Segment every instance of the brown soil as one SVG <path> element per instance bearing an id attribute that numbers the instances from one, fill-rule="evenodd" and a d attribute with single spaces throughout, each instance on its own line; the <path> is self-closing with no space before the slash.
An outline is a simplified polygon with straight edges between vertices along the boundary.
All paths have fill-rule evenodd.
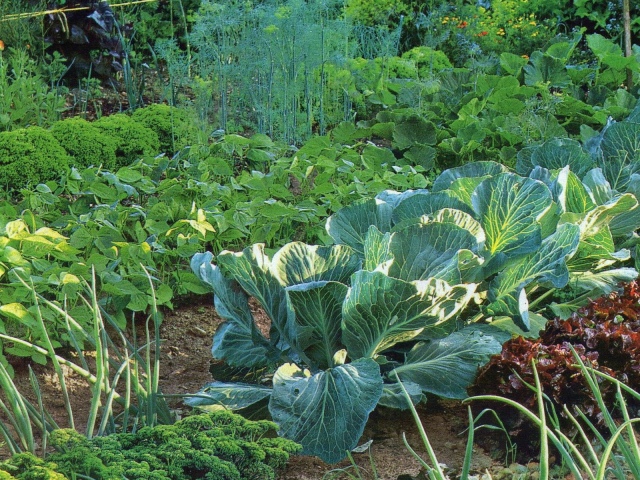
<path id="1" fill-rule="evenodd" d="M 160 384 L 162 392 L 168 395 L 178 395 L 197 392 L 201 386 L 213 379 L 209 371 L 211 355 L 210 351 L 213 334 L 221 321 L 215 312 L 208 297 L 198 302 L 166 312 L 161 329 L 162 348 Z M 403 438 L 405 434 L 408 442 L 424 460 L 428 458 L 410 412 L 379 408 L 370 417 L 361 442 L 373 441 L 366 452 L 353 454 L 363 479 L 376 478 L 383 480 L 410 479 L 420 474 L 421 466 L 404 445 Z M 467 416 L 466 407 L 457 402 L 433 400 L 419 407 L 419 414 L 439 462 L 445 465 L 453 479 L 461 467 L 466 441 L 465 425 Z M 297 456 L 291 460 L 287 469 L 280 476 L 281 480 L 311 480 L 347 478 L 337 470 L 353 468 L 348 460 L 335 465 L 328 465 L 315 457 Z M 31 363 L 40 383 L 45 405 L 61 427 L 69 426 L 59 387 L 59 383 L 51 368 Z M 70 374 L 68 381 L 76 428 L 83 431 L 88 413 L 90 392 L 85 381 Z M 14 361 L 16 383 L 21 392 L 31 392 L 27 361 Z M 472 471 L 481 473 L 493 466 L 495 462 L 477 446 L 474 450 Z M 170 406 L 179 416 L 188 409 L 179 398 L 170 398 Z M 268 321 L 260 320 L 261 329 L 268 329 Z M 336 472 L 327 475 L 332 469 Z"/>

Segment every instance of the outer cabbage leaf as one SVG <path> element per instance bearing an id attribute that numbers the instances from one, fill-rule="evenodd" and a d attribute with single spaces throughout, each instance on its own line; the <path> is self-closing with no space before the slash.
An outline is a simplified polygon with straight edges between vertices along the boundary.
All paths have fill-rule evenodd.
<path id="1" fill-rule="evenodd" d="M 246 248 L 240 253 L 224 251 L 217 258 L 218 264 L 225 274 L 238 282 L 245 291 L 259 302 L 271 320 L 270 341 L 272 345 L 280 344 L 282 349 L 286 350 L 287 346 L 292 345 L 297 335 L 293 322 L 293 312 L 289 306 L 284 288 L 277 277 L 271 269 L 271 262 L 264 252 L 264 244 L 256 244 L 251 247 Z"/>
<path id="2" fill-rule="evenodd" d="M 602 155 L 597 158 L 599 165 L 612 188 L 620 192 L 625 191 L 631 175 L 640 171 L 640 124 L 632 122 L 612 123 L 602 134 L 602 140 L 600 144 Z"/>
<path id="3" fill-rule="evenodd" d="M 555 185 L 554 192 L 556 196 L 562 212 L 570 212 L 582 214 L 592 210 L 596 205 L 590 195 L 590 191 L 580 180 L 577 175 L 566 167 L 560 171 L 556 180 Z"/>
<path id="4" fill-rule="evenodd" d="M 378 404 L 385 407 L 405 410 L 409 408 L 406 398 L 399 383 L 390 384 L 386 383 L 383 386 L 383 392 Z M 416 405 L 425 399 L 421 386 L 413 382 L 403 382 L 403 385 L 409 396 L 413 404 Z"/>
<path id="5" fill-rule="evenodd" d="M 184 402 L 191 407 L 219 406 L 231 410 L 237 410 L 245 408 L 254 404 L 270 396 L 272 392 L 271 388 L 258 385 L 239 383 L 228 383 L 216 381 L 205 385 L 198 392 L 192 396 L 185 398 Z"/>
<path id="6" fill-rule="evenodd" d="M 234 366 L 253 367 L 265 365 L 277 357 L 279 352 L 260 332 L 256 327 L 248 303 L 248 297 L 240 288 L 235 288 L 221 273 L 219 268 L 211 264 L 212 254 L 208 253 L 194 255 L 191 262 L 192 269 L 199 278 L 214 290 L 214 303 L 217 313 L 226 321 L 218 327 L 213 340 L 212 354 L 214 358 L 224 360 L 230 365 Z"/>
<path id="7" fill-rule="evenodd" d="M 362 256 L 364 256 L 364 251 L 363 247 L 366 235 L 371 225 L 376 226 L 381 232 L 388 232 L 391 228 L 391 219 L 392 209 L 390 205 L 381 200 L 371 199 L 357 202 L 343 208 L 329 217 L 327 221 L 326 228 L 328 233 L 336 243 L 347 245 L 352 248 Z"/>
<path id="8" fill-rule="evenodd" d="M 299 443 L 303 446 L 302 454 L 316 455 L 328 463 L 334 463 L 344 458 L 347 452 L 355 448 L 362 434 L 370 412 L 375 408 L 382 394 L 383 384 L 378 364 L 372 359 L 365 358 L 312 375 L 292 364 L 285 364 L 276 371 L 273 381 L 273 392 L 268 406 L 273 419 L 279 426 L 279 434 Z"/>
<path id="9" fill-rule="evenodd" d="M 552 138 L 535 147 L 531 154 L 531 164 L 534 166 L 538 165 L 550 170 L 562 169 L 567 166 L 580 177 L 596 165 L 590 155 L 584 150 L 578 141 L 567 138 Z M 528 174 L 528 171 L 521 173 Z"/>
<path id="10" fill-rule="evenodd" d="M 446 170 L 439 175 L 434 182 L 432 190 L 436 192 L 448 189 L 456 179 L 478 177 L 495 176 L 501 173 L 508 172 L 508 168 L 499 163 L 488 161 L 480 161 L 476 162 L 471 162 L 458 167 L 451 168 Z"/>
<path id="11" fill-rule="evenodd" d="M 390 238 L 390 245 L 389 250 L 393 260 L 388 267 L 387 275 L 408 281 L 417 280 L 422 280 L 434 277 L 444 280 L 452 284 L 460 283 L 465 266 L 464 262 L 472 262 L 475 257 L 473 253 L 478 247 L 476 238 L 469 232 L 453 224 L 447 223 L 431 223 L 424 225 L 411 225 L 401 231 L 394 233 Z"/>
<path id="12" fill-rule="evenodd" d="M 602 169 L 596 168 L 589 171 L 583 178 L 583 182 L 590 190 L 592 199 L 597 205 L 601 205 L 609 201 L 614 195 L 610 185 L 603 173 Z"/>
<path id="13" fill-rule="evenodd" d="M 390 377 L 394 379 L 396 373 L 403 382 L 413 382 L 419 384 L 424 391 L 448 398 L 462 399 L 467 397 L 467 387 L 473 382 L 478 368 L 486 363 L 491 355 L 499 353 L 501 349 L 501 343 L 494 338 L 479 331 L 475 331 L 470 327 L 454 333 L 445 338 L 416 344 L 408 354 L 405 363 L 391 372 Z"/>
<path id="14" fill-rule="evenodd" d="M 526 306 L 526 296 L 523 301 L 524 288 L 533 281 L 548 282 L 557 288 L 565 287 L 569 279 L 569 274 L 565 260 L 576 252 L 580 237 L 580 231 L 578 225 L 564 224 L 558 227 L 557 232 L 545 239 L 538 250 L 520 259 L 511 261 L 490 284 L 489 297 L 490 304 L 485 308 L 490 315 L 510 315 L 523 330 L 529 330 L 528 313 Z"/>
<path id="15" fill-rule="evenodd" d="M 387 232 L 383 233 L 374 226 L 371 226 L 366 236 L 364 245 L 365 257 L 363 269 L 373 271 L 379 266 L 393 259 L 389 250 L 390 244 L 391 233 Z"/>
<path id="16" fill-rule="evenodd" d="M 492 256 L 501 253 L 508 257 L 512 257 L 535 251 L 540 246 L 541 234 L 539 220 L 551 207 L 553 202 L 550 190 L 541 182 L 527 178 L 523 178 L 513 174 L 505 173 L 483 181 L 475 190 L 471 199 L 474 210 L 477 214 L 486 236 L 485 248 Z"/>
<path id="17" fill-rule="evenodd" d="M 387 276 L 380 272 L 372 272 L 360 271 L 353 275 L 351 287 L 343 305 L 343 341 L 352 358 L 372 357 L 397 343 L 410 340 L 420 334 L 425 327 L 433 327 L 448 321 L 463 309 L 471 299 L 475 290 L 476 284 L 450 286 L 445 282 L 432 278 L 427 281 L 411 283 Z"/>
<path id="18" fill-rule="evenodd" d="M 570 278 L 571 286 L 579 290 L 594 292 L 592 298 L 610 293 L 614 289 L 622 282 L 629 282 L 637 278 L 638 273 L 635 269 L 626 267 L 615 269 L 599 272 L 585 272 L 571 273 Z"/>
<path id="19" fill-rule="evenodd" d="M 392 220 L 396 224 L 406 220 L 418 218 L 424 215 L 428 215 L 444 208 L 451 208 L 459 210 L 472 215 L 473 211 L 465 204 L 452 194 L 446 191 L 436 193 L 428 193 L 412 196 L 404 200 L 397 205 L 393 211 Z"/>
<path id="20" fill-rule="evenodd" d="M 284 287 L 317 281 L 333 281 L 347 283 L 349 278 L 361 265 L 361 260 L 349 247 L 342 245 L 336 245 L 325 247 L 307 244 L 300 242 L 293 242 L 284 246 L 274 254 L 271 269 Z"/>
<path id="21" fill-rule="evenodd" d="M 340 341 L 341 335 L 342 305 L 349 289 L 346 285 L 336 282 L 313 282 L 311 283 L 292 286 L 286 289 L 291 305 L 296 315 L 295 319 L 298 330 L 303 332 L 297 339 L 299 348 L 303 349 L 315 366 L 321 368 L 328 368 L 333 366 L 333 354 L 342 348 Z"/>

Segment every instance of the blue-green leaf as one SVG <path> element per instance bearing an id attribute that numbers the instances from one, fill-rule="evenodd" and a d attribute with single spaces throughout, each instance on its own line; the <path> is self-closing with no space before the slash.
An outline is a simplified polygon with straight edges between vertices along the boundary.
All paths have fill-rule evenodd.
<path id="1" fill-rule="evenodd" d="M 343 341 L 350 355 L 354 358 L 371 357 L 400 342 L 408 341 L 420 334 L 426 327 L 434 327 L 451 319 L 465 307 L 471 299 L 475 289 L 476 284 L 450 286 L 445 282 L 431 278 L 427 281 L 411 283 L 387 276 L 380 272 L 359 271 L 352 277 L 352 286 L 343 305 Z"/>
<path id="2" fill-rule="evenodd" d="M 230 365 L 235 366 L 252 367 L 265 365 L 276 356 L 277 352 L 262 335 L 255 325 L 248 303 L 248 298 L 245 292 L 231 284 L 222 274 L 219 268 L 211 263 L 213 255 L 209 252 L 202 254 L 197 254 L 192 258 L 191 265 L 194 272 L 199 278 L 214 290 L 214 305 L 217 312 L 226 322 L 219 327 L 214 335 L 212 353 L 214 358 L 224 360 Z"/>
<path id="3" fill-rule="evenodd" d="M 245 408 L 254 404 L 270 396 L 273 389 L 264 386 L 239 383 L 228 383 L 216 381 L 207 384 L 200 389 L 197 393 L 192 396 L 185 398 L 184 402 L 191 407 L 199 407 L 216 406 L 231 410 L 237 410 Z"/>
<path id="4" fill-rule="evenodd" d="M 409 281 L 427 279 L 433 277 L 447 281 L 452 284 L 460 283 L 462 275 L 460 262 L 468 262 L 475 256 L 473 252 L 477 251 L 478 246 L 477 241 L 473 234 L 451 223 L 413 224 L 391 236 L 389 250 L 393 259 L 388 268 L 388 275 L 397 278 Z"/>
<path id="5" fill-rule="evenodd" d="M 459 210 L 469 214 L 474 214 L 470 208 L 451 193 L 446 191 L 435 193 L 426 193 L 412 196 L 402 201 L 394 208 L 392 218 L 394 223 L 399 223 L 406 220 L 418 218 L 424 215 L 428 215 L 436 212 L 444 208 L 451 208 Z"/>
<path id="6" fill-rule="evenodd" d="M 502 345 L 493 337 L 471 329 L 463 329 L 442 339 L 419 343 L 408 353 L 405 364 L 395 369 L 389 377 L 394 378 L 396 373 L 403 382 L 409 381 L 419 384 L 424 391 L 448 398 L 462 399 L 467 397 L 467 388 L 473 382 L 478 368 L 486 363 L 491 355 L 499 353 Z"/>
<path id="7" fill-rule="evenodd" d="M 410 407 L 399 383 L 394 383 L 390 384 L 386 383 L 383 386 L 383 393 L 377 405 L 400 410 L 405 410 Z M 413 404 L 416 405 L 425 399 L 421 386 L 413 382 L 403 382 L 402 384 L 409 395 Z"/>
<path id="8" fill-rule="evenodd" d="M 514 174 L 506 173 L 483 181 L 476 189 L 472 196 L 472 204 L 486 235 L 485 248 L 492 256 L 501 253 L 508 257 L 512 257 L 534 251 L 540 246 L 541 236 L 539 220 L 551 207 L 553 202 L 550 190 L 541 182 L 527 178 L 523 178 Z"/>
<path id="9" fill-rule="evenodd" d="M 270 341 L 272 345 L 281 344 L 282 348 L 291 345 L 296 336 L 293 326 L 293 313 L 288 304 L 285 290 L 271 268 L 271 261 L 264 251 L 264 244 L 256 244 L 238 253 L 223 251 L 217 258 L 218 264 L 227 277 L 238 282 L 248 295 L 255 298 L 263 308 L 271 321 Z"/>
<path id="10" fill-rule="evenodd" d="M 640 171 L 640 124 L 632 122 L 621 122 L 611 124 L 609 128 L 604 131 L 600 147 L 602 151 L 602 156 L 597 159 L 600 167 L 602 170 L 612 189 L 620 192 L 625 191 L 631 175 Z"/>
<path id="11" fill-rule="evenodd" d="M 530 161 L 533 166 L 540 166 L 550 170 L 561 169 L 568 165 L 571 170 L 581 177 L 589 170 L 596 166 L 590 155 L 584 150 L 579 142 L 575 140 L 567 138 L 552 138 L 533 148 L 531 155 Z M 520 171 L 518 173 L 528 175 L 528 171 L 524 172 Z"/>
<path id="12" fill-rule="evenodd" d="M 388 204 L 380 200 L 371 199 L 357 202 L 351 205 L 345 207 L 328 218 L 326 228 L 328 233 L 336 243 L 347 245 L 352 248 L 362 256 L 364 256 L 364 251 L 363 247 L 366 235 L 371 225 L 376 226 L 381 232 L 388 232 L 391 227 L 391 219 L 392 209 Z"/>
<path id="13" fill-rule="evenodd" d="M 284 246 L 274 254 L 271 269 L 284 287 L 288 286 L 318 281 L 333 281 L 347 283 L 349 278 L 361 265 L 361 260 L 352 249 L 344 245 L 335 245 L 325 247 L 305 244 L 301 242 L 293 242 Z"/>
<path id="14" fill-rule="evenodd" d="M 467 178 L 493 176 L 503 173 L 508 172 L 508 168 L 499 163 L 488 161 L 480 161 L 467 163 L 461 166 L 448 169 L 444 171 L 438 176 L 434 182 L 432 190 L 436 192 L 448 189 L 456 179 L 463 178 Z"/>
<path id="15" fill-rule="evenodd" d="M 522 315 L 523 299 L 521 295 L 525 287 L 534 281 L 551 283 L 556 288 L 564 287 L 569 279 L 569 274 L 565 260 L 576 252 L 579 243 L 580 231 L 578 225 L 564 224 L 559 226 L 556 232 L 544 240 L 538 250 L 522 258 L 510 262 L 491 283 L 489 291 L 489 304 L 485 310 L 491 315 L 508 315 L 518 322 L 520 327 L 526 330 L 530 329 L 526 317 Z"/>
<path id="16" fill-rule="evenodd" d="M 348 287 L 342 283 L 321 281 L 291 286 L 286 289 L 288 297 L 295 314 L 296 326 L 299 332 L 297 343 L 300 348 L 304 350 L 316 367 L 323 368 L 333 367 L 333 355 L 342 347 L 340 343 L 341 335 L 342 305 L 348 291 Z"/>
<path id="17" fill-rule="evenodd" d="M 312 375 L 307 371 L 302 371 L 294 364 L 285 364 L 276 371 L 273 381 L 273 392 L 268 406 L 273 419 L 279 426 L 279 434 L 299 443 L 303 446 L 302 454 L 315 455 L 329 463 L 337 462 L 346 457 L 346 452 L 355 448 L 362 434 L 369 415 L 377 404 L 382 394 L 383 383 L 378 364 L 372 359 L 365 358 Z"/>

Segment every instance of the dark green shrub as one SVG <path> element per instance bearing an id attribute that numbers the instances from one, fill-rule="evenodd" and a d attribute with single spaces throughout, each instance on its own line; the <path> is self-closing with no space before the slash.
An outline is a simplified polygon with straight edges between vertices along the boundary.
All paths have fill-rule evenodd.
<path id="1" fill-rule="evenodd" d="M 69 156 L 50 131 L 35 126 L 25 129 L 20 129 L 8 132 L 0 132 L 0 188 L 5 188 L 11 191 L 16 191 L 28 185 L 34 185 L 51 180 L 57 180 L 69 167 Z"/>
<path id="2" fill-rule="evenodd" d="M 131 164 L 136 160 L 144 156 L 151 155 L 157 155 L 160 151 L 160 144 L 157 133 L 125 114 L 116 114 L 107 117 L 103 117 L 93 123 L 102 133 L 111 137 L 116 141 L 116 167 L 127 166 Z"/>
<path id="3" fill-rule="evenodd" d="M 262 438 L 275 430 L 276 424 L 268 421 L 251 421 L 227 411 L 190 416 L 172 425 L 142 428 L 136 433 L 116 434 L 89 440 L 72 430 L 58 430 L 52 433 L 51 442 L 61 452 L 52 454 L 48 459 L 57 464 L 58 470 L 68 475 L 72 473 L 85 475 L 98 480 L 126 478 L 164 480 L 185 480 L 200 478 L 215 480 L 256 478 L 263 479 L 275 479 L 275 471 L 285 466 L 290 454 L 299 451 L 299 446 L 293 442 L 280 438 Z"/>
<path id="4" fill-rule="evenodd" d="M 177 108 L 164 104 L 153 104 L 144 108 L 138 109 L 131 115 L 133 119 L 156 133 L 160 142 L 160 151 L 168 153 L 173 153 L 190 144 L 194 139 L 194 131 L 191 127 L 192 123 L 186 110 Z"/>
<path id="5" fill-rule="evenodd" d="M 51 129 L 53 135 L 72 158 L 70 161 L 71 165 L 79 167 L 85 167 L 102 165 L 106 169 L 110 170 L 114 168 L 116 164 L 116 149 L 118 142 L 110 136 L 105 135 L 95 126 L 91 123 L 81 118 L 71 118 L 55 123 Z"/>

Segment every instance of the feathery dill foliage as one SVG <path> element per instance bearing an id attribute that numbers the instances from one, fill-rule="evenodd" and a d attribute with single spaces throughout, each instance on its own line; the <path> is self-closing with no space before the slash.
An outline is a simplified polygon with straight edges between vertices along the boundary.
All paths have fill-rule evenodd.
<path id="1" fill-rule="evenodd" d="M 309 136 L 314 131 L 324 132 L 327 126 L 352 117 L 349 94 L 333 77 L 349 59 L 359 56 L 368 58 L 396 55 L 400 30 L 390 30 L 386 27 L 354 25 L 344 14 L 343 0 L 283 0 L 251 1 L 231 0 L 218 2 L 204 0 L 197 14 L 189 40 L 195 51 L 189 73 L 194 80 L 192 84 L 196 107 L 202 120 L 215 118 L 215 125 L 228 131 L 248 128 L 290 142 L 297 142 Z M 175 45 L 165 41 L 156 45 L 158 56 L 167 62 L 170 74 L 174 68 L 177 76 L 185 70 L 184 58 L 180 58 Z"/>

